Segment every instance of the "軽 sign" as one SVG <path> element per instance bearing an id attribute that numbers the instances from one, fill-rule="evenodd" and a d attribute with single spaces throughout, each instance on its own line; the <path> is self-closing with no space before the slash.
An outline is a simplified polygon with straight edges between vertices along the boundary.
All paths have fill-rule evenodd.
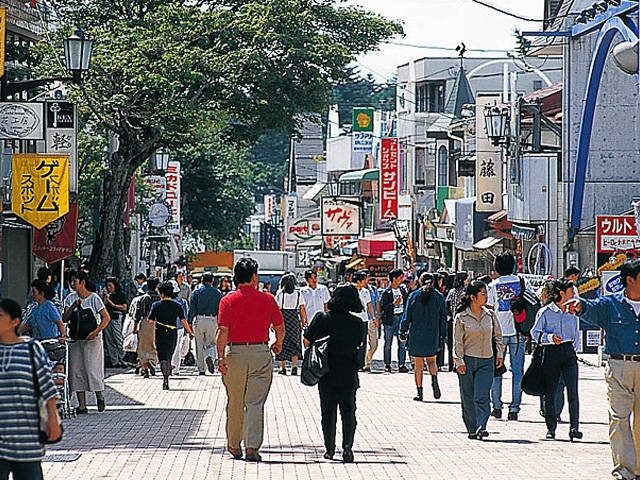
<path id="1" fill-rule="evenodd" d="M 360 232 L 360 202 L 357 198 L 334 197 L 322 197 L 321 217 L 322 231 L 322 235 L 358 235 Z"/>
<path id="2" fill-rule="evenodd" d="M 69 213 L 69 158 L 65 155 L 39 154 L 14 154 L 12 160 L 12 194 L 11 199 L 12 209 L 15 214 L 36 228 L 42 228 L 61 217 Z"/>
<path id="3" fill-rule="evenodd" d="M 45 137 L 46 147 L 46 152 L 51 153 L 68 155 L 70 164 L 69 175 L 70 191 L 74 192 L 77 191 L 77 144 L 76 113 L 75 106 L 72 102 L 64 101 L 48 101 L 46 104 L 46 133 Z"/>
<path id="4" fill-rule="evenodd" d="M 78 203 L 71 203 L 69 206 L 69 213 L 50 223 L 42 229 L 33 229 L 33 238 L 32 253 L 46 262 L 51 264 L 72 256 L 75 252 L 76 246 L 78 218 Z"/>
<path id="5" fill-rule="evenodd" d="M 383 138 L 381 141 L 381 161 L 380 184 L 380 219 L 391 220 L 398 218 L 398 138 Z"/>

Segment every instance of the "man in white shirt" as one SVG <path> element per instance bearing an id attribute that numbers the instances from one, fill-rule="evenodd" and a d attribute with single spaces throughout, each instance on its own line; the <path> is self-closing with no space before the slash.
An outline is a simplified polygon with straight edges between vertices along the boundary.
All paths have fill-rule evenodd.
<path id="1" fill-rule="evenodd" d="M 510 302 L 513 297 L 521 295 L 522 286 L 526 284 L 523 279 L 513 274 L 515 267 L 515 258 L 513 254 L 507 251 L 497 256 L 494 263 L 494 269 L 500 276 L 489 285 L 487 306 L 494 309 L 501 327 L 503 342 L 505 346 L 505 358 L 508 349 L 512 374 L 512 400 L 509 406 L 508 420 L 518 420 L 522 395 L 521 382 L 524 370 L 525 350 L 526 337 L 516 333 L 514 318 L 510 308 Z M 502 418 L 502 376 L 495 376 L 491 391 L 491 397 L 493 408 L 491 415 L 496 418 Z"/>
<path id="2" fill-rule="evenodd" d="M 363 271 L 359 271 L 354 274 L 352 278 L 355 285 L 358 290 L 359 296 L 364 309 L 361 313 L 352 313 L 361 318 L 363 323 L 363 331 L 362 344 L 358 352 L 359 363 L 362 369 L 364 368 L 366 361 L 366 354 L 367 340 L 369 329 L 369 318 L 373 319 L 372 323 L 377 331 L 378 325 L 371 301 L 371 295 L 368 287 L 368 275 Z"/>
<path id="3" fill-rule="evenodd" d="M 318 284 L 317 273 L 311 270 L 307 270 L 305 273 L 305 280 L 308 284 L 300 290 L 303 297 L 304 298 L 308 321 L 311 322 L 317 313 L 327 311 L 327 304 L 330 298 L 329 292 L 326 286 Z"/>

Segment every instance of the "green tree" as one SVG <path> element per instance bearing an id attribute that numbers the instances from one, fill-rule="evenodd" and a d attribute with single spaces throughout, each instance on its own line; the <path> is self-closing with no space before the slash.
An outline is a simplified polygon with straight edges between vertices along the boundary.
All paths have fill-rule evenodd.
<path id="1" fill-rule="evenodd" d="M 364 107 L 368 106 L 387 111 L 395 109 L 396 86 L 397 80 L 394 78 L 385 83 L 377 83 L 372 74 L 368 74 L 363 77 L 359 69 L 353 66 L 348 66 L 343 69 L 344 79 L 334 87 L 333 95 L 334 99 L 334 103 L 338 105 L 339 118 L 340 126 L 352 123 L 352 113 L 354 107 Z"/>
<path id="2" fill-rule="evenodd" d="M 155 150 L 161 147 L 177 150 L 192 143 L 194 133 L 205 129 L 239 144 L 247 144 L 266 131 L 292 132 L 296 126 L 296 114 L 324 110 L 331 98 L 331 82 L 343 77 L 342 67 L 352 61 L 355 55 L 375 48 L 382 41 L 402 32 L 401 26 L 378 15 L 331 0 L 193 0 L 50 0 L 60 20 L 60 30 L 51 43 L 43 43 L 40 50 L 40 74 L 61 74 L 60 55 L 56 42 L 69 33 L 72 25 L 81 25 L 95 41 L 91 70 L 81 87 L 73 90 L 74 95 L 90 113 L 91 124 L 99 125 L 95 135 L 111 132 L 119 138 L 119 149 L 106 157 L 98 229 L 91 256 L 92 274 L 97 278 L 111 273 L 124 277 L 130 273 L 124 260 L 127 242 L 123 221 L 123 209 L 130 180 L 133 174 Z"/>

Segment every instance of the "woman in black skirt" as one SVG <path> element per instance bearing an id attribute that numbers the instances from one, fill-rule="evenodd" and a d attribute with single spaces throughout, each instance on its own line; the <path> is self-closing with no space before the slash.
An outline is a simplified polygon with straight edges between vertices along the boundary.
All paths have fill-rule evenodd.
<path id="1" fill-rule="evenodd" d="M 291 375 L 297 375 L 297 366 L 299 358 L 302 356 L 301 336 L 302 328 L 307 325 L 307 321 L 304 296 L 303 297 L 298 289 L 296 292 L 296 277 L 292 274 L 288 274 L 282 277 L 280 284 L 280 288 L 276 294 L 276 301 L 282 312 L 285 326 L 285 336 L 282 351 L 276 357 L 276 361 L 280 362 L 281 369 L 278 373 L 282 375 L 287 375 L 286 365 L 286 361 L 291 361 Z"/>
<path id="2" fill-rule="evenodd" d="M 148 321 L 154 321 L 156 326 L 155 335 L 156 347 L 162 373 L 164 378 L 163 385 L 163 390 L 169 390 L 169 376 L 171 372 L 171 359 L 175 350 L 177 341 L 177 322 L 181 322 L 189 336 L 193 339 L 193 333 L 190 326 L 187 322 L 182 307 L 172 299 L 173 291 L 173 286 L 171 282 L 164 282 L 158 288 L 160 295 L 162 301 L 154 303 L 148 316 Z"/>

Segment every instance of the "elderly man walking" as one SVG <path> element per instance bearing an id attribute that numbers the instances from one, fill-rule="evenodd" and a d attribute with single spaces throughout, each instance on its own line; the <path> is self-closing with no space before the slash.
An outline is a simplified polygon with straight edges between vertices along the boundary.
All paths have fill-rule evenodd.
<path id="1" fill-rule="evenodd" d="M 205 375 L 205 365 L 212 375 L 215 371 L 215 366 L 214 361 L 216 354 L 214 350 L 216 333 L 217 320 L 220 302 L 222 298 L 222 293 L 214 284 L 214 278 L 212 273 L 205 273 L 202 277 L 203 286 L 197 289 L 191 294 L 189 312 L 189 321 L 193 326 L 196 345 L 196 364 L 200 375 Z M 175 368 L 179 370 L 180 364 L 179 356 L 174 363 Z"/>
<path id="2" fill-rule="evenodd" d="M 264 425 L 264 405 L 270 389 L 273 375 L 273 360 L 271 352 L 277 354 L 281 351 L 285 332 L 282 314 L 272 295 L 258 291 L 258 263 L 250 258 L 241 258 L 234 267 L 234 282 L 238 289 L 224 297 L 220 303 L 216 341 L 219 367 L 227 393 L 227 418 L 226 422 L 227 448 L 234 459 L 241 459 L 243 455 L 241 445 L 243 441 L 246 452 L 246 460 L 252 462 L 262 461 L 259 451 L 263 441 Z M 276 339 L 269 349 L 268 343 L 270 326 L 275 330 Z"/>
<path id="3" fill-rule="evenodd" d="M 613 295 L 600 297 L 596 300 L 572 299 L 567 302 L 571 313 L 577 312 L 583 322 L 604 329 L 606 336 L 605 352 L 610 356 L 605 372 L 609 405 L 609 427 L 610 443 L 614 467 L 612 473 L 614 478 L 628 480 L 640 478 L 640 283 L 640 260 L 634 260 L 624 264 L 621 269 L 621 281 L 625 291 Z"/>

